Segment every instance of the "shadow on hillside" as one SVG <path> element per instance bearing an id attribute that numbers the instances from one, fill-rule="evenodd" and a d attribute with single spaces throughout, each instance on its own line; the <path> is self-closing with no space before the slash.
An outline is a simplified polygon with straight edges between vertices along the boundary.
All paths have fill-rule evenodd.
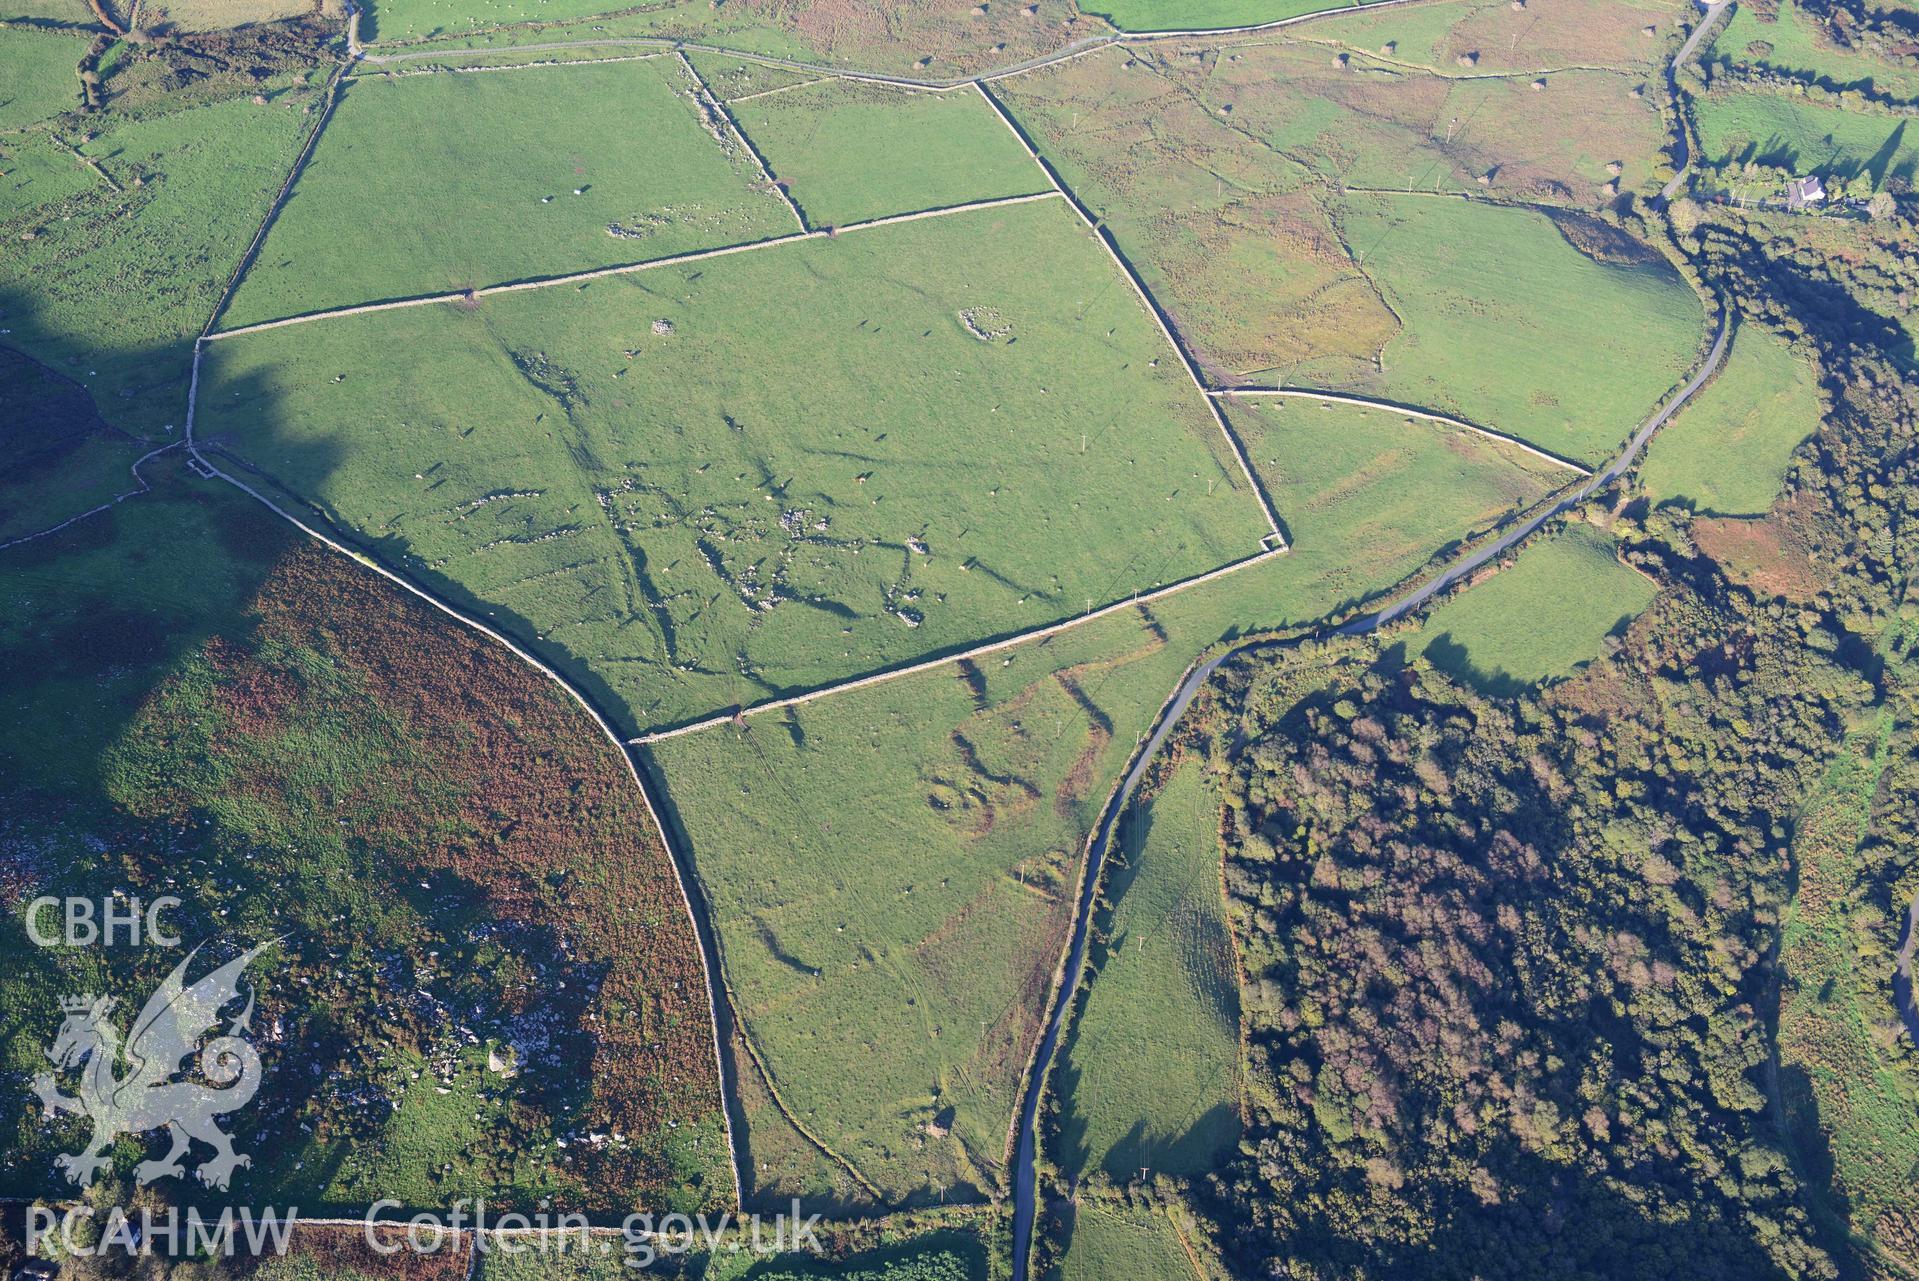
<path id="1" fill-rule="evenodd" d="M 486 858 L 523 817 L 501 812 L 480 832 L 456 799 L 479 795 L 515 727 L 488 707 L 439 705 L 424 713 L 400 705 L 371 720 L 317 692 L 354 677 L 354 663 L 379 659 L 359 637 L 391 636 L 402 621 L 383 610 L 393 588 L 334 557 L 339 575 L 374 589 L 296 605 L 328 623 L 307 642 L 278 633 L 263 651 L 259 608 L 291 585 L 325 585 L 326 575 L 274 579 L 291 554 L 312 552 L 306 536 L 233 485 L 195 475 L 178 449 L 145 464 L 149 491 L 35 541 L 0 550 L 0 700 L 8 709 L 0 746 L 0 903 L 42 895 L 180 897 L 168 923 L 189 943 L 279 937 L 274 967 L 254 970 L 260 1002 L 251 1029 L 265 1066 L 259 1098 L 224 1126 L 254 1162 L 223 1195 L 186 1178 L 154 1185 L 165 1200 L 209 1206 L 295 1203 L 316 1214 L 330 1202 L 357 1216 L 375 1196 L 440 1206 L 479 1188 L 497 1206 L 531 1209 L 546 1183 L 526 1166 L 528 1136 L 592 1128 L 596 1031 L 587 1014 L 607 972 L 604 958 L 576 955 L 563 927 L 522 906 L 540 896 L 529 872 Z M 50 949 L 34 946 L 16 912 L 0 917 L 0 1052 L 13 1064 L 39 1065 L 62 1020 L 60 998 L 80 990 L 115 995 L 121 1032 L 179 955 L 154 947 Z M 85 1142 L 84 1120 L 41 1126 L 25 1072 L 0 1073 L 0 1123 L 12 1134 L 0 1194 L 51 1199 L 72 1193 L 52 1158 Z M 498 1101 L 500 1119 L 483 1126 L 433 1112 L 435 1057 L 471 1058 L 469 1030 L 509 1032 L 531 1069 L 513 1078 L 462 1068 L 474 1090 Z M 23 431 L 48 438 L 52 448 L 0 455 L 0 489 L 30 468 L 35 482 L 57 483 L 67 427 L 94 430 L 67 381 L 43 378 L 44 400 L 25 399 Z M 387 817 L 361 793 L 368 780 L 419 759 L 460 766 L 402 778 L 436 803 L 424 829 Z M 655 1195 L 652 1186 L 572 1188 L 559 1177 L 559 1209 Z M 164 1146 L 158 1133 L 120 1143 L 118 1175 Z M 238 387 L 256 412 L 275 405 L 269 388 Z M 323 476 L 335 458 L 325 446 L 300 461 Z M 441 1157 L 461 1166 L 442 1179 Z"/>

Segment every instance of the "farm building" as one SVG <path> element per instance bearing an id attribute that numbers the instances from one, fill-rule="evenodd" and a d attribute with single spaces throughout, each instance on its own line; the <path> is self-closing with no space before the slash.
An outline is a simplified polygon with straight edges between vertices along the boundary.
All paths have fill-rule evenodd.
<path id="1" fill-rule="evenodd" d="M 1801 211 L 1809 207 L 1824 202 L 1826 194 L 1819 176 L 1810 175 L 1805 177 L 1789 180 L 1787 187 L 1788 207 L 1795 211 Z"/>

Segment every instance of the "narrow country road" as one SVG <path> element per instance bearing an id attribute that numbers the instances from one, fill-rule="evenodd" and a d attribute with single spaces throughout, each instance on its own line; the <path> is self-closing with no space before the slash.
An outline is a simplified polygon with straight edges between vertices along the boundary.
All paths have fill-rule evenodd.
<path id="1" fill-rule="evenodd" d="M 1685 120 L 1684 105 L 1678 91 L 1677 73 L 1694 55 L 1716 26 L 1721 16 L 1732 7 L 1732 0 L 1718 0 L 1710 5 L 1669 66 L 1667 74 L 1668 84 L 1680 122 L 1679 142 L 1681 150 L 1675 175 L 1660 191 L 1659 199 L 1662 204 L 1670 201 L 1686 183 L 1692 160 L 1690 137 Z"/>
<path id="2" fill-rule="evenodd" d="M 1377 611 L 1352 620 L 1336 629 L 1337 634 L 1352 635 L 1373 631 L 1421 605 L 1462 578 L 1469 575 L 1539 529 L 1548 520 L 1571 509 L 1624 473 L 1650 439 L 1719 368 L 1731 336 L 1730 311 L 1722 311 L 1718 332 L 1708 355 L 1690 379 L 1659 409 L 1639 427 L 1620 454 L 1609 465 L 1585 481 L 1552 506 L 1537 513 L 1497 539 L 1453 565 L 1406 596 Z"/>
<path id="3" fill-rule="evenodd" d="M 1113 830 L 1146 772 L 1181 716 L 1216 669 L 1237 650 L 1227 650 L 1191 669 L 1163 710 L 1153 732 L 1143 746 L 1102 815 L 1090 845 L 1076 907 L 1069 954 L 1035 1057 L 1020 1111 L 1014 1175 L 1014 1278 L 1020 1281 L 1027 1275 L 1036 1204 L 1036 1120 L 1045 1080 L 1078 985 L 1101 867 Z"/>
<path id="4" fill-rule="evenodd" d="M 1103 864 L 1115 828 L 1148 768 L 1182 714 L 1218 667 L 1244 647 L 1232 647 L 1191 669 L 1163 709 L 1154 729 L 1108 803 L 1089 843 L 1067 954 L 1022 1097 L 1015 1147 L 1013 1249 L 1014 1281 L 1025 1281 L 1029 1274 L 1031 1240 L 1036 1218 L 1036 1166 L 1037 1116 L 1065 1020 L 1075 998 L 1083 965 L 1089 928 Z M 1623 474 L 1653 436 L 1704 384 L 1721 364 L 1731 336 L 1731 310 L 1722 306 L 1718 331 L 1709 352 L 1693 375 L 1636 430 L 1618 456 L 1606 467 L 1553 504 L 1533 514 L 1505 534 L 1386 607 L 1334 627 L 1319 636 L 1361 635 L 1389 624 L 1500 555 Z M 1909 924 L 1906 948 L 1909 963 L 1913 930 Z"/>

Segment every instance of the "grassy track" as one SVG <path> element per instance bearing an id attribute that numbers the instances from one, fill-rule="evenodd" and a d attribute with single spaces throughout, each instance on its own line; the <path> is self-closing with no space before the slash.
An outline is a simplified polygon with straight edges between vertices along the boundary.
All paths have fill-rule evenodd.
<path id="1" fill-rule="evenodd" d="M 743 102 L 734 109 L 740 124 L 814 225 L 837 225 L 892 214 L 1046 190 L 1049 182 L 983 100 L 972 92 L 935 94 L 831 80 Z"/>
<path id="2" fill-rule="evenodd" d="M 1404 197 L 1387 200 L 1354 200 L 1345 219 L 1344 235 L 1365 269 L 1378 280 L 1405 326 L 1383 352 L 1383 373 L 1352 389 L 1434 408 L 1511 433 L 1551 453 L 1592 464 L 1611 455 L 1629 429 L 1684 375 L 1696 356 L 1701 320 L 1698 299 L 1662 260 L 1627 263 L 1595 260 L 1573 247 L 1544 214 L 1452 199 Z"/>
<path id="3" fill-rule="evenodd" d="M 352 304 L 558 274 L 768 237 L 792 230 L 791 220 L 775 195 L 750 189 L 751 163 L 723 134 L 705 129 L 683 72 L 672 58 L 595 66 L 540 68 L 510 73 L 359 79 L 344 87 L 335 114 L 222 322 L 227 327 Z"/>
<path id="4" fill-rule="evenodd" d="M 1571 474 L 1513 448 L 1476 435 L 1384 411 L 1297 400 L 1239 398 L 1225 406 L 1257 473 L 1289 527 L 1296 571 L 1338 599 L 1356 600 L 1381 582 L 1401 579 L 1441 550 L 1546 496 Z"/>
<path id="5" fill-rule="evenodd" d="M 1704 162 L 1727 170 L 1753 159 L 1771 166 L 1849 179 L 1864 177 L 1876 189 L 1892 178 L 1910 182 L 1919 171 L 1919 131 L 1912 120 L 1897 116 L 1848 111 L 1762 90 L 1731 89 L 1707 93 L 1695 106 Z"/>
<path id="6" fill-rule="evenodd" d="M 1514 564 L 1491 579 L 1439 605 L 1406 648 L 1483 689 L 1498 693 L 1566 674 L 1600 653 L 1605 637 L 1643 609 L 1657 591 L 1647 579 L 1617 562 L 1611 537 L 1584 524 L 1574 524 L 1556 536 L 1528 547 Z"/>
<path id="7" fill-rule="evenodd" d="M 1055 1085 L 1063 1115 L 1052 1159 L 1075 1179 L 1097 1170 L 1123 1183 L 1142 1170 L 1178 1176 L 1202 1176 L 1238 1138 L 1239 1021 L 1237 976 L 1221 903 L 1219 820 L 1220 800 L 1200 761 L 1188 757 L 1131 821 L 1120 857 L 1105 873 L 1111 912 L 1103 923 L 1086 997 L 1066 1044 Z"/>
<path id="8" fill-rule="evenodd" d="M 117 192 L 37 139 L 16 144 L 22 153 L 42 149 L 25 166 L 33 185 L 5 193 L 10 202 L 0 232 L 0 327 L 11 330 L 5 341 L 86 386 L 110 425 L 165 441 L 168 427 L 183 428 L 192 342 L 250 241 L 313 121 L 301 110 L 316 98 L 306 89 L 275 90 L 266 106 L 239 100 L 192 108 L 106 129 L 81 149 L 121 186 Z"/>
<path id="9" fill-rule="evenodd" d="M 530 1209 L 540 1197 L 607 1215 L 641 1204 L 695 1209 L 732 1200 L 699 955 L 671 867 L 617 753 L 552 683 L 336 554 L 314 546 L 234 490 L 190 480 L 176 452 L 147 464 L 153 490 L 54 536 L 0 552 L 0 696 L 18 720 L 0 754 L 0 832 L 9 843 L 8 884 L 63 893 L 179 894 L 186 939 L 282 940 L 258 986 L 260 1049 L 270 1068 L 242 1144 L 254 1157 L 234 1193 L 313 1207 L 364 1205 L 382 1195 L 425 1206 L 476 1195 Z M 30 945 L 13 910 L 0 920 L 0 1000 L 13 1015 L 0 1042 L 9 1069 L 36 1064 L 59 1019 L 58 995 L 88 986 L 136 1002 L 179 957 L 136 948 L 53 955 Z M 0 1193 L 46 1197 L 61 1188 L 49 1159 L 76 1135 L 24 1107 L 26 1075 L 10 1071 L 0 1086 L 8 1159 L 0 1165 Z M 622 1132 L 625 1141 L 564 1152 L 553 1140 L 591 1130 Z M 512 1078 L 488 1066 L 493 1050 L 519 1062 Z M 416 999 L 390 1001 L 401 981 Z"/>
<path id="10" fill-rule="evenodd" d="M 640 727 L 661 726 L 1056 620 L 1247 555 L 1259 546 L 1259 511 L 1203 407 L 1121 277 L 1059 200 L 911 223 L 591 284 L 488 298 L 477 309 L 421 308 L 248 335 L 208 347 L 197 432 L 223 441 L 433 583 L 510 621 Z M 1126 494 L 1130 519 L 1113 520 L 1114 494 Z"/>
<path id="11" fill-rule="evenodd" d="M 1649 452 L 1640 477 L 1646 492 L 1655 503 L 1674 502 L 1714 515 L 1758 515 L 1768 510 L 1779 490 L 1792 450 L 1818 428 L 1822 407 L 1812 371 L 1784 340 L 1759 327 L 1739 330 L 1721 375 L 1662 432 Z"/>
<path id="12" fill-rule="evenodd" d="M 996 1186 L 1014 1093 L 1064 933 L 1078 849 L 1110 777 L 1185 661 L 1135 616 L 1106 620 L 965 675 L 953 668 L 836 696 L 739 732 L 721 727 L 650 748 L 709 891 L 740 1010 L 790 1107 L 894 1199 Z"/>

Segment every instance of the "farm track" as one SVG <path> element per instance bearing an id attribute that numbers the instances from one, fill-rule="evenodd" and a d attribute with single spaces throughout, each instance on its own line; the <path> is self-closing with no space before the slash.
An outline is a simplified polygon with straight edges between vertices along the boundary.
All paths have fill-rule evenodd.
<path id="1" fill-rule="evenodd" d="M 1695 145 L 1685 99 L 1678 90 L 1677 73 L 1697 52 L 1713 31 L 1719 20 L 1732 6 L 1732 0 L 1713 0 L 1667 69 L 1666 78 L 1679 128 L 1679 141 L 1684 153 L 1680 157 L 1675 174 L 1660 191 L 1659 199 L 1662 204 L 1670 202 L 1686 183 L 1694 156 Z"/>

